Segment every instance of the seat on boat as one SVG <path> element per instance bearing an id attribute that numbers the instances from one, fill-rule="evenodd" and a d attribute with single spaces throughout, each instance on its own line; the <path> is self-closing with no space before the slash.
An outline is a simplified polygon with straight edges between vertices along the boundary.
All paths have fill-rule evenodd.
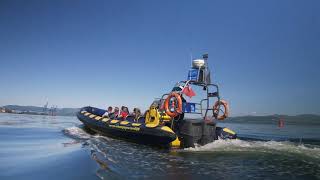
<path id="1" fill-rule="evenodd" d="M 135 116 L 130 115 L 126 117 L 126 120 L 130 122 L 135 122 L 134 117 Z"/>
<path id="2" fill-rule="evenodd" d="M 135 119 L 135 117 L 131 115 L 127 117 L 126 120 L 130 122 L 139 123 L 145 123 L 145 117 L 141 116 L 137 119 Z"/>
<path id="3" fill-rule="evenodd" d="M 145 117 L 142 116 L 138 118 L 137 121 L 139 123 L 145 123 Z"/>
<path id="4" fill-rule="evenodd" d="M 151 106 L 147 112 L 145 118 L 145 122 L 146 126 L 151 127 L 155 127 L 159 125 L 160 124 L 160 120 L 158 111 L 156 106 L 152 105 Z"/>

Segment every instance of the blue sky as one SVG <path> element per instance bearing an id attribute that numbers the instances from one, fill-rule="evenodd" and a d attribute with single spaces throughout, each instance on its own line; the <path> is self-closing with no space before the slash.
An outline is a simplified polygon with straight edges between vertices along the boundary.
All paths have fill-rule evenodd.
<path id="1" fill-rule="evenodd" d="M 196 57 L 200 57 L 205 52 L 209 53 L 209 61 L 215 83 L 220 85 L 222 97 L 230 102 L 232 115 L 263 114 L 290 114 L 313 113 L 320 114 L 320 70 L 320 20 L 319 1 L 270 0 L 266 1 L 167 1 L 93 0 L 65 1 L 55 0 L 23 1 L 1 0 L 0 5 L 0 105 L 13 104 L 42 106 L 48 98 L 50 104 L 54 104 L 60 107 L 79 107 L 89 105 L 101 107 L 126 104 L 130 107 L 136 106 L 146 108 L 154 98 L 169 91 L 176 81 L 185 79 L 190 65 L 190 52 Z"/>

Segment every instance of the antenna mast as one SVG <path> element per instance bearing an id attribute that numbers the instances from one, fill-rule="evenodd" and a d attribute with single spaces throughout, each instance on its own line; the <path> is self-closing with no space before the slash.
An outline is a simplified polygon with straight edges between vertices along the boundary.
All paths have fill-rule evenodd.
<path id="1" fill-rule="evenodd" d="M 191 62 L 190 67 L 192 67 L 192 63 L 193 59 L 192 50 L 190 50 L 190 64 Z"/>

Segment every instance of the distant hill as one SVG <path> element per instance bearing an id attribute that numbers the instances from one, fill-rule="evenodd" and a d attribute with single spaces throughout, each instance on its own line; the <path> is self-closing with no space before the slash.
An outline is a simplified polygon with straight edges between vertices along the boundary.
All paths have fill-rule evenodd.
<path id="1" fill-rule="evenodd" d="M 260 116 L 245 116 L 235 117 L 231 117 L 225 122 L 230 123 L 250 123 L 263 124 L 278 123 L 279 119 L 283 119 L 286 125 L 287 124 L 296 124 L 315 125 L 320 125 L 320 115 L 307 114 L 295 115 L 297 116 L 282 115 L 274 114 L 276 115 Z"/>
<path id="2" fill-rule="evenodd" d="M 11 105 L 2 106 L 4 107 L 4 108 L 21 112 L 28 112 L 43 113 L 43 107 L 31 106 L 27 106 Z M 81 109 L 79 108 L 57 108 L 56 113 L 56 115 L 61 116 L 75 116 L 78 111 Z"/>
<path id="3" fill-rule="evenodd" d="M 283 119 L 285 124 L 290 124 L 311 125 L 320 125 L 320 115 L 307 114 L 303 114 L 294 116 L 282 115 L 274 114 L 276 115 L 258 116 L 247 116 L 231 117 L 224 121 L 222 122 L 231 123 L 240 123 L 261 124 L 277 124 L 280 118 Z M 32 112 L 31 115 L 34 112 L 39 113 L 43 113 L 43 107 L 31 106 L 8 105 L 7 105 L 2 107 L 4 107 L 4 108 L 17 111 L 24 112 Z M 76 114 L 80 109 L 81 108 L 58 108 L 57 111 L 56 115 L 61 116 L 75 116 Z"/>
<path id="4" fill-rule="evenodd" d="M 7 105 L 2 107 L 13 110 L 22 111 L 31 111 L 38 112 L 42 112 L 43 108 L 43 107 L 30 106 L 26 106 L 12 105 Z"/>

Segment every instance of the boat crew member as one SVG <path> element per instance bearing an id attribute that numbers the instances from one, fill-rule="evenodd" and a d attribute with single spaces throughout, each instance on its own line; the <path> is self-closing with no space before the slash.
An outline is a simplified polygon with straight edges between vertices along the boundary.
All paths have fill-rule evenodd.
<path id="1" fill-rule="evenodd" d="M 113 109 L 110 105 L 107 110 L 102 116 L 103 117 L 109 117 L 112 112 Z"/>

